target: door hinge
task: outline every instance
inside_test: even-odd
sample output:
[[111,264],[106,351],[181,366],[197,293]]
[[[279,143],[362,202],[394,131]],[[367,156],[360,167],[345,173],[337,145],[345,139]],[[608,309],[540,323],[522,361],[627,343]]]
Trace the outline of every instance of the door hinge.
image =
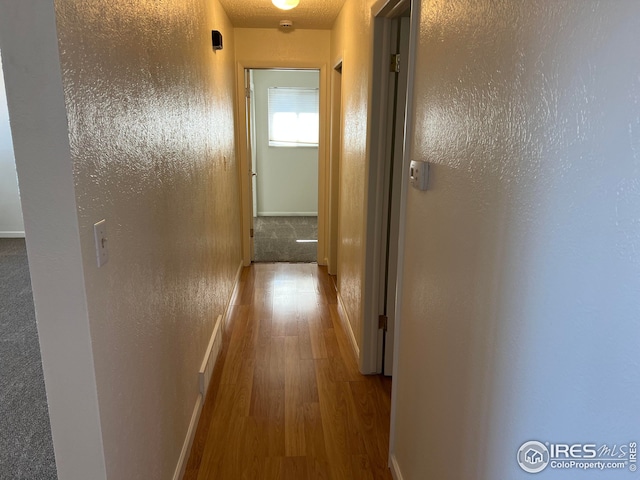
[[245,94],[246,98],[250,98],[251,96],[251,91],[250,87],[246,87],[245,90]]
[[379,315],[379,324],[378,328],[383,330],[386,331],[387,331],[388,323],[388,317],[385,315]]
[[251,228],[250,231],[250,237],[253,238],[254,238],[254,228]]
[[391,55],[390,66],[390,72],[400,73],[400,54],[393,54]]

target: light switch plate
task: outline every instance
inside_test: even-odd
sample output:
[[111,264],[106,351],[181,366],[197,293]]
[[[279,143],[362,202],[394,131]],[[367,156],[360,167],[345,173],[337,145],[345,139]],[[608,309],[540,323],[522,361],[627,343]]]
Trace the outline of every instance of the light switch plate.
[[109,257],[108,253],[107,242],[107,237],[106,220],[104,219],[94,224],[94,231],[95,243],[97,259],[97,266],[101,267],[107,262]]
[[429,174],[429,166],[428,162],[420,161],[411,161],[410,168],[410,185],[414,188],[424,191],[427,190]]

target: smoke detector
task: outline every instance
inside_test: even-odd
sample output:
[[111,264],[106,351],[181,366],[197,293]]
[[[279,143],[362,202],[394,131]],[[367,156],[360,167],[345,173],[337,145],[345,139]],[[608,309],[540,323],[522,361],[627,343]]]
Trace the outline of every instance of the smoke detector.
[[282,29],[291,29],[293,26],[293,22],[290,20],[281,20],[279,24]]

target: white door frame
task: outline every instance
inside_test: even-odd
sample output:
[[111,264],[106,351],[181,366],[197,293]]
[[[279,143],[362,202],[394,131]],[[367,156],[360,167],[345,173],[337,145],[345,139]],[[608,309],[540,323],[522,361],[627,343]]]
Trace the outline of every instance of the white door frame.
[[344,127],[343,120],[342,77],[343,60],[341,55],[335,63],[330,73],[331,77],[331,102],[329,114],[330,118],[330,155],[327,170],[328,192],[327,199],[327,245],[326,249],[327,255],[327,264],[328,274],[337,275],[339,232],[339,206],[340,172],[342,153],[342,143]]
[[397,263],[396,307],[395,312],[396,321],[393,327],[393,370],[397,364],[397,342],[399,335],[400,318],[398,310],[400,304],[403,249],[404,237],[407,182],[406,174],[408,170],[411,127],[411,112],[413,93],[413,80],[416,34],[419,24],[419,2],[415,0],[380,0],[372,7],[373,27],[373,73],[370,115],[370,158],[366,209],[367,219],[364,288],[364,311],[363,338],[360,362],[360,371],[365,374],[379,373],[382,367],[378,353],[383,336],[378,326],[379,288],[381,281],[381,269],[382,247],[379,233],[382,227],[382,217],[387,123],[388,114],[387,99],[390,51],[389,42],[392,20],[411,7],[409,58],[401,61],[408,69],[408,77],[405,119],[405,145],[402,163],[402,183],[399,222],[399,241]]
[[327,65],[322,63],[297,61],[276,63],[272,62],[255,62],[245,63],[238,60],[236,67],[237,121],[236,119],[237,135],[236,139],[237,145],[241,194],[242,224],[242,243],[243,265],[250,266],[252,259],[252,243],[251,232],[253,221],[252,210],[253,204],[251,159],[248,144],[250,140],[247,130],[247,115],[245,87],[245,71],[256,69],[272,69],[319,70],[320,74],[319,93],[320,98],[319,113],[320,126],[318,152],[318,249],[317,253],[318,265],[326,264],[327,228],[326,196],[328,191],[328,181],[326,173],[326,166],[328,162],[328,127],[327,114],[328,110]]

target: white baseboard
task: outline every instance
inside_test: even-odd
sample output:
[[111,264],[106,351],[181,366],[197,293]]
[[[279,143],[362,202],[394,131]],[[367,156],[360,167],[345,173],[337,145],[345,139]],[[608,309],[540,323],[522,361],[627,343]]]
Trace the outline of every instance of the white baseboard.
[[318,212],[316,211],[314,212],[260,212],[256,215],[259,217],[268,216],[304,216],[308,217],[309,216],[314,217],[318,216]]
[[173,476],[173,480],[180,480],[183,478],[186,468],[188,459],[194,439],[203,405],[203,396],[199,394],[196,401],[187,433],[181,452],[176,469]]
[[25,232],[23,231],[0,231],[0,238],[24,238],[25,236]]
[[230,307],[234,304],[239,293],[240,283],[240,279],[244,265],[243,261],[241,260],[238,267],[234,281],[234,287],[224,312],[222,316],[221,328],[226,325],[228,318]]
[[199,373],[200,394],[205,398],[206,398],[211,378],[216,361],[222,345],[222,332],[221,328],[222,320],[222,315],[219,315],[216,320],[214,327]]
[[219,351],[221,345],[223,326],[226,322],[230,307],[235,301],[239,292],[240,277],[243,269],[243,263],[241,260],[234,281],[234,286],[223,315],[218,317],[214,326],[212,334],[199,374],[200,390],[206,393],[199,393],[194,408],[188,430],[186,435],[178,462],[174,473],[173,480],[181,480],[184,475],[202,410],[206,397],[208,386]]
[[351,324],[342,298],[339,291],[337,292],[338,306],[338,311],[339,317],[344,328],[350,341],[352,347],[356,356],[358,363],[360,362],[360,350],[357,343]]
[[390,469],[394,480],[403,480],[403,477],[396,459],[395,454],[392,453],[390,456]]

